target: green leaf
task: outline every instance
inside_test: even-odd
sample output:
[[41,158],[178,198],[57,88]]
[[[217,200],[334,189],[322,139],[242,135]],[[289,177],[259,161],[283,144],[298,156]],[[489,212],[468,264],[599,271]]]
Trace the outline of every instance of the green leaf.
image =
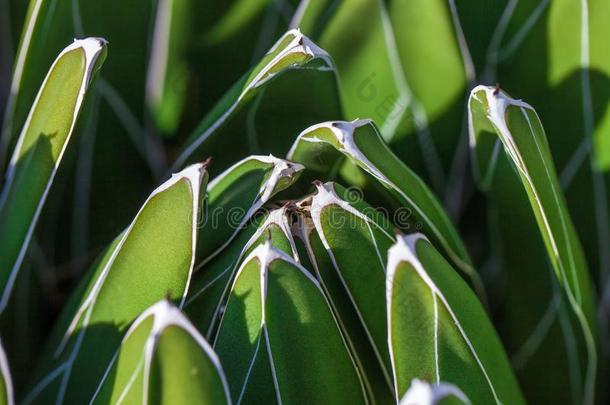
[[128,403],[181,404],[193,403],[200,404],[231,404],[231,399],[226,378],[216,355],[210,346],[182,313],[168,301],[163,300],[143,312],[134,322],[126,334],[117,353],[106,371],[100,384],[91,402],[93,404],[104,404],[122,402]]
[[371,402],[388,403],[392,401],[392,384],[388,352],[385,319],[379,316],[379,309],[385,306],[385,251],[394,243],[389,222],[370,206],[361,200],[355,200],[348,190],[335,183],[317,184],[317,193],[299,203],[298,218],[294,231],[304,245],[315,273],[327,297],[343,331],[348,345],[361,372]]
[[[442,0],[356,0],[332,5],[320,13],[318,2],[308,2],[307,10],[301,12],[305,33],[312,36],[333,57],[339,73],[341,93],[347,119],[370,117],[378,123],[382,136],[396,154],[439,192],[445,192],[448,183],[459,180],[463,174],[466,149],[464,110],[463,104],[469,82],[474,79],[473,68],[453,2]],[[318,14],[318,25],[310,22]],[[448,179],[450,173],[458,178]]]
[[583,246],[592,275],[599,284],[604,283],[610,273],[610,252],[607,248],[610,240],[610,206],[608,196],[610,160],[608,134],[610,130],[610,60],[607,56],[610,51],[610,45],[606,39],[610,34],[608,3],[604,0],[570,1],[515,2],[505,10],[506,17],[498,26],[497,34],[499,39],[493,53],[495,57],[490,60],[491,83],[499,82],[504,90],[527,101],[534,106],[544,125],[559,180],[567,201],[567,206]]
[[[509,340],[511,347],[523,346],[524,350],[517,354],[519,366],[524,372],[527,394],[535,398],[549,400],[571,398],[578,403],[591,403],[594,397],[597,368],[597,324],[593,293],[583,252],[565,203],[543,128],[534,109],[524,102],[512,99],[497,89],[481,86],[473,90],[469,103],[471,144],[474,149],[475,172],[483,189],[488,191],[499,210],[497,214],[501,232],[505,237],[500,247],[512,256],[504,259],[508,265],[506,271],[512,284],[507,304],[520,306],[508,309],[511,330],[519,331]],[[540,370],[549,366],[546,360],[557,358],[568,360],[557,364],[557,374],[564,382],[557,387],[550,385],[548,390],[541,390],[541,382],[548,378]],[[538,315],[520,314],[525,307],[535,311]],[[533,261],[521,267],[521,254]],[[553,270],[550,275],[544,270],[549,267]],[[514,203],[504,203],[505,198]]]
[[453,269],[422,234],[412,234],[398,239],[388,252],[386,279],[388,340],[397,400],[403,396],[414,378],[426,379],[438,383],[445,381],[459,386],[473,403],[525,403],[503,348],[492,325],[481,304]]
[[303,169],[302,165],[270,156],[250,156],[238,162],[212,180],[209,185],[207,198],[208,204],[207,209],[208,213],[201,227],[201,237],[199,237],[197,255],[199,269],[223,250],[263,205],[269,202],[276,194],[292,185],[298,178]]
[[[189,1],[188,14],[184,20],[178,21],[177,16],[172,15],[172,21],[176,23],[170,27],[172,31],[184,32],[188,40],[186,52],[180,56],[186,60],[178,62],[178,66],[188,64],[189,71],[177,80],[167,84],[178,89],[187,86],[188,92],[180,127],[191,131],[199,122],[202,112],[209,112],[214,105],[239,78],[257,61],[262,58],[278,37],[287,30],[288,17],[292,4],[297,0],[290,0],[280,4],[273,0],[240,0],[229,2],[203,1]],[[158,52],[168,55],[167,62],[168,71],[177,69],[171,65],[177,61],[171,55],[181,54],[179,42],[167,41],[165,36],[159,34],[153,43],[153,55],[156,47],[160,48]],[[153,59],[149,71],[149,83],[153,66],[157,65]],[[227,52],[228,49],[239,49],[239,52]],[[181,7],[175,1],[172,8]],[[173,96],[176,92],[168,92],[169,97]],[[157,23],[156,31],[163,27]]]
[[[174,164],[175,168],[211,155],[215,159],[214,169],[224,170],[232,163],[251,154],[264,153],[284,155],[290,146],[293,135],[303,128],[316,122],[342,116],[337,93],[336,73],[329,55],[297,30],[291,30],[282,36],[265,56],[232,87],[204,119],[192,135]],[[240,134],[239,138],[233,137],[236,133]]]
[[339,160],[343,156],[364,171],[376,185],[375,189],[385,190],[383,197],[395,211],[392,216],[396,225],[423,228],[423,232],[449,257],[456,267],[465,273],[479,294],[484,297],[483,285],[472,265],[464,244],[442,205],[422,180],[403,163],[385,144],[373,122],[369,120],[356,120],[351,122],[339,121],[326,122],[309,127],[300,134],[286,157],[302,164],[309,170],[320,176],[325,176],[340,164]]
[[186,94],[189,84],[187,56],[191,34],[192,0],[160,0],[157,6],[154,30],[152,41],[150,62],[146,79],[146,100],[159,129],[166,136],[173,135],[178,126],[186,100]]
[[203,332],[210,340],[214,333],[236,273],[240,261],[259,245],[263,243],[270,237],[275,247],[290,255],[298,262],[298,257],[291,233],[287,208],[280,208],[271,211],[263,218],[250,224],[236,236],[220,255],[198,270],[193,277],[192,287],[188,294],[185,306],[185,311],[193,321],[197,328]]
[[2,292],[0,300],[0,312],[5,308],[40,214],[65,152],[68,147],[87,92],[95,74],[105,59],[106,51],[106,40],[95,38],[88,38],[83,40],[77,40],[62,51],[52,65],[37,95],[18,140],[9,165],[3,190],[0,196],[0,288]]
[[14,405],[14,396],[12,379],[8,362],[3,346],[0,343],[0,404],[5,405]]
[[262,403],[365,403],[365,394],[356,368],[343,339],[340,330],[317,280],[290,256],[273,246],[270,240],[255,249],[242,261],[233,284],[214,347],[222,361],[233,397],[240,401],[254,401]]
[[143,310],[164,297],[183,304],[194,265],[200,207],[207,179],[203,164],[197,164],[188,167],[157,188],[146,201],[133,221],[93,267],[67,306],[49,342],[47,353],[41,361],[36,384],[25,399],[25,403],[64,402],[83,402],[91,398],[104,372],[104,365],[109,363],[128,326]]
[[[4,144],[0,148],[0,171],[4,170],[3,157],[10,153],[48,67],[62,48],[74,38],[82,38],[103,33],[112,50],[97,81],[96,90],[86,112],[88,119],[78,127],[79,141],[67,157],[74,160],[75,170],[62,171],[61,179],[67,183],[64,192],[52,192],[48,198],[62,208],[48,214],[49,224],[41,223],[41,231],[55,234],[52,244],[48,242],[57,262],[68,261],[70,257],[85,256],[106,246],[135,214],[143,200],[166,172],[164,153],[155,138],[153,125],[146,121],[145,96],[145,70],[148,63],[150,35],[157,2],[148,0],[94,2],[83,0],[60,1],[50,0],[19,0],[30,4],[16,59],[1,140]],[[54,224],[62,222],[60,229]]]

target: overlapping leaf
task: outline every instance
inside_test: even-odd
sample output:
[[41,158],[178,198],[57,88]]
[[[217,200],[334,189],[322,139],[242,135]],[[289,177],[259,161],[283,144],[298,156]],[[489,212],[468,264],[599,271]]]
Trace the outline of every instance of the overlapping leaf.
[[192,288],[187,298],[185,310],[193,320],[198,329],[205,333],[207,337],[211,338],[216,327],[240,261],[244,259],[256,247],[270,238],[276,248],[291,256],[298,262],[296,247],[290,233],[290,226],[287,209],[281,208],[270,211],[267,215],[248,225],[223,251],[222,255],[201,268],[194,276]]
[[[482,86],[474,89],[470,101],[471,143],[474,149],[475,171],[482,187],[491,195],[497,214],[496,218],[501,232],[500,246],[505,252],[505,271],[509,280],[507,304],[507,340],[510,351],[514,350],[526,392],[534,400],[550,401],[571,398],[574,403],[591,403],[594,397],[597,368],[597,323],[590,280],[584,255],[565,203],[543,128],[534,109],[524,102],[512,99],[497,89]],[[546,390],[542,389],[547,378],[563,382]],[[548,370],[548,362],[554,358],[555,370]]]
[[[482,285],[471,263],[469,256],[457,231],[439,201],[422,180],[392,153],[383,141],[374,124],[369,120],[357,120],[352,122],[338,121],[328,122],[315,125],[303,131],[296,140],[288,154],[288,159],[304,164],[309,170],[319,176],[327,177],[336,167],[342,163],[340,157],[345,156],[350,162],[363,170],[372,179],[373,185],[368,184],[368,188],[385,190],[384,196],[394,211],[393,218],[405,219],[404,224],[394,222],[398,226],[418,226],[441,248],[456,266],[468,276],[480,295],[484,296]],[[367,187],[362,181],[352,180],[350,184],[360,184]]]
[[83,402],[91,398],[104,373],[104,364],[108,364],[119,345],[126,328],[143,310],[164,297],[182,303],[185,298],[194,264],[199,212],[207,175],[202,163],[188,167],[157,188],[146,201],[136,217],[126,230],[120,235],[93,267],[68,304],[49,342],[48,352],[41,362],[41,370],[35,384],[23,402],[29,403],[62,402]]
[[273,246],[270,240],[252,251],[241,263],[235,278],[214,346],[223,364],[232,394],[238,403],[252,401],[269,403],[366,403],[365,395],[358,372],[328,303],[317,280],[290,256]]
[[122,402],[148,404],[232,404],[228,385],[218,358],[206,341],[180,311],[170,303],[164,300],[152,306],[139,316],[127,332],[118,351],[107,370],[91,402],[93,404],[104,404]]
[[236,163],[211,181],[208,188],[207,205],[208,214],[201,228],[202,234],[198,242],[198,267],[202,266],[223,250],[262,206],[270,201],[273,196],[287,188],[297,180],[303,169],[302,165],[270,156],[251,156]]
[[387,403],[391,400],[391,374],[387,346],[387,338],[384,318],[379,316],[379,309],[385,306],[385,251],[395,242],[389,230],[390,224],[370,206],[362,201],[347,202],[352,199],[346,189],[334,183],[316,184],[316,194],[300,203],[300,221],[295,224],[294,232],[303,243],[313,269],[335,312],[363,376],[366,388],[372,402]]
[[67,47],[57,56],[40,88],[28,115],[18,140],[9,165],[4,186],[0,198],[0,312],[6,306],[14,283],[46,199],[64,155],[69,145],[88,90],[95,74],[105,59],[106,50],[105,39],[88,38],[76,41]]
[[388,252],[386,279],[388,342],[397,400],[403,396],[414,378],[421,378],[438,383],[442,381],[458,385],[473,403],[525,403],[503,348],[481,304],[442,256],[421,234],[413,234],[405,237],[400,236]]

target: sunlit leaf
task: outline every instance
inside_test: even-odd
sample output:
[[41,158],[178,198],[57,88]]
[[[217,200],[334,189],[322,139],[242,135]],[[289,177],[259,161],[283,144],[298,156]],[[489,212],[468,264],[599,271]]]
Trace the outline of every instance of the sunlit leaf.
[[49,342],[48,351],[42,360],[36,383],[25,399],[25,403],[65,402],[83,402],[91,398],[95,389],[129,325],[143,310],[164,297],[183,304],[194,265],[198,221],[207,175],[202,163],[188,167],[157,188],[146,201],[133,221],[92,268],[68,304]]
[[[589,403],[593,401],[598,364],[596,344],[597,338],[597,322],[592,289],[586,262],[561,190],[543,127],[534,109],[524,102],[512,99],[498,89],[480,86],[473,90],[469,104],[471,129],[470,133],[474,154],[475,172],[483,189],[491,195],[498,211],[497,219],[502,235],[499,246],[512,256],[505,258],[510,287],[507,299],[508,329],[512,331],[507,337],[511,350],[521,350],[516,353],[527,395],[536,400],[549,401],[571,398],[576,403]],[[550,359],[565,359],[556,363],[552,373],[542,373],[540,367],[546,371]],[[556,375],[554,382],[546,391],[541,388],[551,375]],[[546,258],[540,256],[546,251]]]
[[157,303],[141,314],[126,333],[118,351],[104,375],[90,403],[95,404],[104,404],[121,402],[149,404],[232,404],[227,382],[218,359],[211,347],[180,311],[166,300]]
[[[234,162],[251,154],[270,153],[282,156],[287,152],[294,136],[303,128],[316,122],[342,116],[337,93],[336,72],[329,55],[297,30],[291,30],[282,36],[265,56],[232,87],[205,118],[189,139],[173,166],[178,167],[211,155],[215,159],[214,170],[224,170]],[[239,134],[239,138],[234,138],[232,134]]]
[[0,312],[6,307],[11,291],[45,201],[65,152],[68,147],[87,92],[95,74],[105,59],[106,51],[106,41],[95,37],[76,41],[63,50],[52,65],[42,84],[19,137],[9,165],[4,186],[0,195],[0,288],[2,292],[0,299]]

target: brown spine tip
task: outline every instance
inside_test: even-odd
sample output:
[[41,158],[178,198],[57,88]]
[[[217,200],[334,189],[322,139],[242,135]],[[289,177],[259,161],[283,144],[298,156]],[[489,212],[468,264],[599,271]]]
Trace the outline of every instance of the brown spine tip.
[[213,161],[213,158],[210,156],[201,162],[201,163],[206,170],[212,163]]
[[494,95],[498,95],[500,91],[500,88],[499,83],[496,83],[493,93]]

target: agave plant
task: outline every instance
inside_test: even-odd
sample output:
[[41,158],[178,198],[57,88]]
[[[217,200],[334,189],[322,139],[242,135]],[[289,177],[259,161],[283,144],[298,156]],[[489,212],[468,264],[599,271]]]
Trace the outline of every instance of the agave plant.
[[419,404],[605,403],[607,396],[607,315],[610,308],[610,206],[606,189],[610,176],[610,3],[606,0],[503,1],[405,0],[254,0],[227,2],[175,0],[87,1],[9,0],[0,4],[0,82],[2,115],[0,150],[0,404]]

